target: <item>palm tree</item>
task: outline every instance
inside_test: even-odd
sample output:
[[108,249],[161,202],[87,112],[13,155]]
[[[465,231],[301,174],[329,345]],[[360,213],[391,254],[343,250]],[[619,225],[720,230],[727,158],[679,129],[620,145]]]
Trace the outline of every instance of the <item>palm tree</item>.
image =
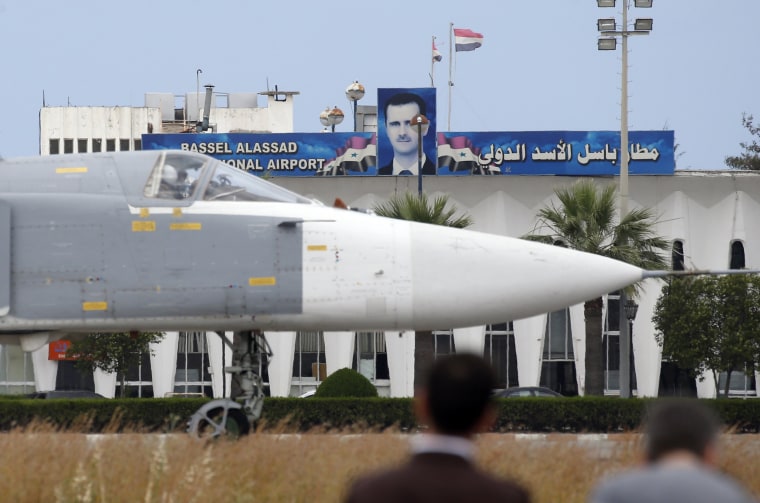
[[[374,209],[375,214],[386,217],[458,228],[464,228],[472,225],[472,219],[466,215],[454,217],[458,210],[454,207],[447,208],[449,201],[448,195],[439,195],[431,202],[424,193],[418,195],[408,192],[403,195],[395,195],[385,203],[378,204]],[[419,384],[424,380],[427,370],[434,360],[435,352],[433,335],[431,331],[415,331],[414,371],[415,394]]]
[[[533,234],[522,236],[527,239],[557,244],[578,250],[617,259],[645,269],[664,269],[669,265],[660,253],[669,247],[668,241],[654,234],[655,219],[652,210],[645,208],[631,210],[617,222],[616,190],[614,186],[599,187],[591,180],[581,180],[569,187],[556,188],[554,192],[560,204],[552,204],[540,210],[537,216],[538,222]],[[585,395],[602,395],[604,387],[602,329],[602,297],[585,301],[584,308],[586,335],[585,378]],[[638,285],[634,285],[631,295],[638,291]]]
[[386,217],[458,228],[464,228],[472,225],[472,220],[469,216],[465,215],[454,218],[457,208],[446,208],[449,202],[448,195],[439,195],[431,202],[425,193],[418,195],[408,192],[403,195],[394,195],[389,201],[377,205],[374,209],[376,214]]

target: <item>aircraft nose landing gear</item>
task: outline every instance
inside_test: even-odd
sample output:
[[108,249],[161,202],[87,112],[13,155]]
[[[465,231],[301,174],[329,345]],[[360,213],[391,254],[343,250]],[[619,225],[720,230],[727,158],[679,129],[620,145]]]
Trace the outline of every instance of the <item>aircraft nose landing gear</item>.
[[204,405],[193,415],[188,423],[187,432],[196,437],[214,438],[221,437],[236,438],[249,433],[252,424],[261,417],[265,394],[264,394],[262,374],[273,354],[263,333],[259,331],[235,332],[239,351],[233,351],[233,365],[223,369],[233,375],[233,380],[239,384],[240,392],[239,396],[228,399],[216,399]]

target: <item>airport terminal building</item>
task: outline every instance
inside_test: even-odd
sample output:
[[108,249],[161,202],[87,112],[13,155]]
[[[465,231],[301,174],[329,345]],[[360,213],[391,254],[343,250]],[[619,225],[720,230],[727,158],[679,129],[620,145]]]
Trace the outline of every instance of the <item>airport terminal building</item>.
[[[397,193],[418,191],[420,180],[427,195],[447,194],[456,207],[473,218],[472,230],[517,237],[534,231],[538,210],[554,201],[554,189],[573,184],[579,177],[592,178],[599,184],[619,184],[614,168],[580,171],[553,167],[570,158],[601,162],[605,153],[597,146],[589,147],[589,131],[576,141],[570,131],[551,138],[555,148],[532,146],[530,133],[514,133],[523,140],[501,142],[502,149],[473,146],[479,139],[494,146],[500,144],[484,133],[437,133],[438,169],[450,176],[365,176],[382,161],[381,131],[383,109],[363,115],[355,133],[292,134],[293,93],[268,92],[266,107],[259,107],[250,94],[215,103],[209,115],[215,130],[196,134],[193,126],[203,118],[199,93],[185,95],[181,114],[175,97],[147,95],[145,108],[47,107],[41,110],[41,154],[166,148],[162,141],[187,143],[189,150],[216,145],[211,155],[226,153],[221,145],[236,145],[226,161],[249,171],[270,172],[272,182],[329,205],[338,197],[352,208],[372,208]],[[751,224],[760,212],[760,172],[712,171],[645,170],[637,172],[632,161],[629,208],[650,207],[658,217],[656,232],[672,243],[673,268],[718,269],[756,267],[760,261],[760,227]],[[502,387],[544,385],[568,395],[583,393],[585,333],[583,305],[574,305],[562,310],[525,319],[465,328],[441,327],[433,333],[437,355],[466,350],[484,354],[494,365]],[[413,332],[266,332],[274,354],[265,377],[271,396],[295,396],[314,388],[329,374],[343,367],[354,368],[369,378],[384,397],[413,395],[414,333]],[[230,390],[229,375],[223,384],[223,364],[231,362],[231,351],[223,349],[222,336],[232,339],[232,333],[199,332],[188,326],[188,332],[169,332],[129,375],[128,393],[144,397],[201,393],[217,397]],[[677,395],[716,396],[712,376],[694,380],[684,369],[662,360],[651,316],[663,285],[659,280],[647,280],[637,301],[639,308],[632,325],[636,393],[640,396]],[[119,393],[115,375],[80,376],[70,361],[62,360],[62,347],[54,342],[28,353],[13,345],[0,346],[0,393],[19,393],[68,387],[89,387],[108,397]],[[616,291],[604,297],[605,392],[612,395],[619,393],[619,297]],[[733,374],[730,384],[733,396],[757,397],[756,375]],[[310,163],[295,154],[304,142],[319,142],[335,153]],[[269,157],[252,152],[257,144],[283,144],[282,152],[267,152],[287,159],[271,165]],[[653,150],[645,133],[639,139],[641,160]],[[238,136],[214,138],[218,135],[252,135],[245,142]],[[197,140],[200,134],[210,135],[208,141]],[[508,285],[511,278],[493,278]],[[360,161],[348,165],[349,155]]]

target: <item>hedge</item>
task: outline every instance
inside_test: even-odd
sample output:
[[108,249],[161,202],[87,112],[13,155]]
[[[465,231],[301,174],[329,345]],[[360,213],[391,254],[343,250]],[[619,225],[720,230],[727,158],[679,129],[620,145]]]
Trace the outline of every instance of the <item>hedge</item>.
[[[39,400],[35,399],[0,398],[0,432],[42,424],[53,428],[89,432],[114,432],[133,431],[156,432],[183,432],[193,413],[209,399],[200,398]],[[636,430],[648,404],[655,399],[622,399],[610,397],[577,397],[564,399],[520,398],[501,399],[497,401],[498,417],[494,430],[500,432],[530,432],[611,433]],[[315,428],[325,430],[375,431],[392,428],[402,431],[417,431],[419,427],[413,415],[412,399],[408,398],[267,398],[258,427],[266,431],[305,431]],[[760,433],[760,400],[719,399],[703,401],[715,409],[725,424],[738,433]]]

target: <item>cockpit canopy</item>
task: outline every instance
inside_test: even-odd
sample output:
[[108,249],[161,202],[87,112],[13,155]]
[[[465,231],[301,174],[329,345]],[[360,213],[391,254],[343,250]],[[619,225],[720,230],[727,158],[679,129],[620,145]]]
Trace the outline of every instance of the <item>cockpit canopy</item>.
[[309,204],[314,202],[308,199],[220,161],[203,156],[179,152],[166,151],[159,156],[145,184],[143,195],[147,198],[165,200],[188,200],[270,202],[304,203]]

